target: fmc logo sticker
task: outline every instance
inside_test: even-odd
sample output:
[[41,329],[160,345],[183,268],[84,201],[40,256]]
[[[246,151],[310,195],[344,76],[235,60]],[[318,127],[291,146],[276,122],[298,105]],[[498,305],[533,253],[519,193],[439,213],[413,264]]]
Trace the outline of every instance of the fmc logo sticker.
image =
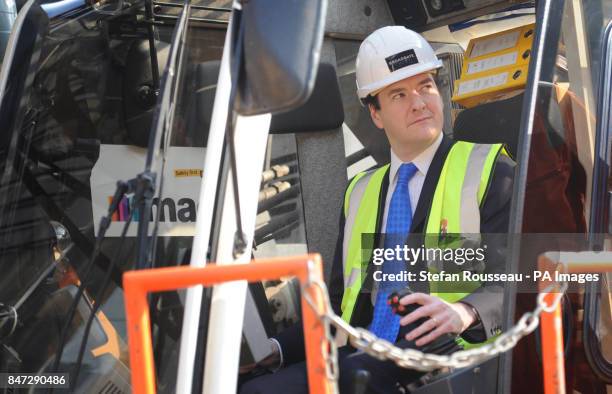
[[[202,168],[204,162],[206,149],[190,147],[168,147],[166,159],[163,191],[156,190],[150,211],[149,220],[153,222],[159,214],[158,235],[163,237],[176,236],[193,236],[195,232],[197,205],[203,177]],[[101,218],[107,214],[111,198],[114,194],[118,180],[128,180],[133,178],[144,169],[146,154],[146,150],[136,146],[101,144],[99,157],[92,171],[90,179],[94,227],[96,236]],[[120,237],[128,217],[132,216],[133,224],[128,227],[127,236],[137,236],[138,223],[143,215],[135,210],[134,195],[128,195],[121,200],[117,212],[112,216],[110,225],[106,233],[106,237]],[[151,235],[154,226],[148,226]],[[159,174],[160,168],[152,169]]]
[[[159,222],[182,222],[184,223],[196,221],[196,204],[194,200],[189,198],[182,198],[177,201],[171,198],[163,198],[160,204],[160,199],[156,197],[152,199],[152,205],[149,217],[150,221],[154,221],[157,214],[159,212]],[[126,222],[132,213],[132,221],[139,222],[140,216],[138,209],[134,209],[133,196],[127,196],[122,198],[117,210],[113,215],[111,221],[114,222]],[[112,201],[112,196],[107,197],[109,206]]]

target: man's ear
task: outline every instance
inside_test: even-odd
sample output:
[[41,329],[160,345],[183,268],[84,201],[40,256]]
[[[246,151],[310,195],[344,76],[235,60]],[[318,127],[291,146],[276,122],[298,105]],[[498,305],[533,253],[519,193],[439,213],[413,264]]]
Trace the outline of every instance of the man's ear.
[[382,130],[384,127],[383,128],[383,123],[379,113],[379,109],[378,111],[373,104],[368,104],[368,108],[370,113],[371,118],[376,127]]

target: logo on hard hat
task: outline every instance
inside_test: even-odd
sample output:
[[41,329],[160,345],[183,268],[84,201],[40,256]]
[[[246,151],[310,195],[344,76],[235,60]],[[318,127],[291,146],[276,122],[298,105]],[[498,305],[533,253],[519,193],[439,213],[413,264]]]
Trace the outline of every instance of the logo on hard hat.
[[393,72],[399,69],[415,64],[420,63],[413,49],[408,50],[404,51],[385,58],[388,67],[391,72]]

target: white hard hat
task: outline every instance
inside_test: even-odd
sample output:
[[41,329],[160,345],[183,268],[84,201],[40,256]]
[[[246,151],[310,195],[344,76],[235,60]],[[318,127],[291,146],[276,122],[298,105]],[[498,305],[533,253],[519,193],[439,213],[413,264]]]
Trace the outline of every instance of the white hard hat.
[[370,34],[362,43],[357,56],[356,67],[357,94],[361,100],[369,95],[389,85],[406,78],[442,67],[443,63],[437,58],[433,49],[425,39],[419,34],[402,26],[388,26],[379,29]]

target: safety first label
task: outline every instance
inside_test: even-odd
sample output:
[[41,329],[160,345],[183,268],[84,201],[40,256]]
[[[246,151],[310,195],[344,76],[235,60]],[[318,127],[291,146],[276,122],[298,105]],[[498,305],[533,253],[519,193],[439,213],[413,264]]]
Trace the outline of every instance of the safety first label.
[[203,170],[199,169],[175,169],[174,172],[174,176],[177,177],[202,177],[203,173]]

